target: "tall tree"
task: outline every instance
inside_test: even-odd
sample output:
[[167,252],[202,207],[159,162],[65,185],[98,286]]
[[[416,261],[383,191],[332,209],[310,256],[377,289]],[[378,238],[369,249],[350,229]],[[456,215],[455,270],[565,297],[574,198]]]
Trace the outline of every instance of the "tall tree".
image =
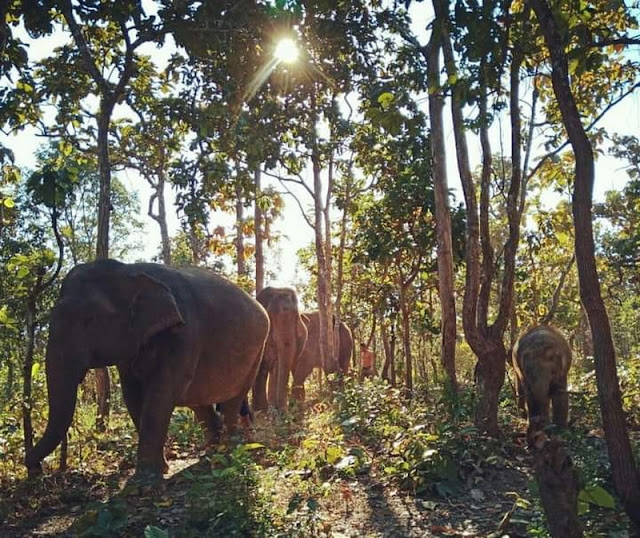
[[447,23],[446,19],[436,18],[428,45],[424,51],[427,63],[427,83],[429,90],[429,108],[431,132],[431,152],[433,163],[433,178],[434,184],[436,227],[437,233],[439,290],[442,314],[441,331],[441,361],[445,370],[451,391],[455,394],[458,390],[456,374],[455,351],[457,330],[454,288],[454,275],[450,204],[446,165],[446,155],[443,119],[444,100],[443,89],[440,83],[440,55],[443,33],[441,26]]
[[[157,26],[155,17],[146,17],[140,2],[133,0],[95,4],[75,4],[70,0],[62,0],[59,4],[60,11],[71,33],[81,60],[78,66],[89,76],[95,86],[95,91],[99,98],[99,105],[96,117],[97,125],[97,148],[100,178],[100,195],[98,205],[98,216],[96,258],[109,258],[109,227],[112,204],[111,193],[111,164],[109,144],[109,134],[113,112],[117,104],[124,99],[137,66],[136,50],[143,44],[160,38],[163,31]],[[110,407],[110,383],[108,369],[102,368],[97,370],[96,376],[98,385],[98,428],[104,429]]]
[[573,197],[573,211],[575,231],[575,248],[580,286],[580,295],[588,316],[594,342],[594,354],[598,391],[604,429],[615,487],[622,500],[625,510],[636,526],[640,527],[640,479],[629,440],[623,411],[617,374],[615,353],[607,311],[602,299],[594,252],[595,251],[592,222],[592,198],[594,179],[594,164],[593,149],[582,122],[571,85],[567,53],[565,49],[568,27],[559,23],[560,12],[554,13],[549,3],[544,0],[530,0],[538,20],[550,55],[552,84],[575,158],[575,177]]

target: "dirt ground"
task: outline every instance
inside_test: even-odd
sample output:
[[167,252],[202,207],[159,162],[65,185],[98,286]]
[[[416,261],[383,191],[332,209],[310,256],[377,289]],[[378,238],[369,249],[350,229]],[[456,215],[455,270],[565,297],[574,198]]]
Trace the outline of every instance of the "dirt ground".
[[[526,492],[530,478],[529,459],[524,450],[514,444],[514,457],[505,461],[503,466],[487,470],[479,469],[469,477],[463,494],[447,498],[435,497],[417,498],[382,476],[377,476],[374,467],[370,472],[353,477],[334,481],[327,495],[320,498],[314,514],[315,525],[302,533],[338,538],[349,537],[500,536],[526,536],[524,523],[531,514],[516,505],[516,498]],[[95,536],[144,536],[145,526],[152,525],[168,530],[170,536],[198,536],[197,531],[186,532],[183,527],[190,508],[188,500],[189,478],[207,467],[203,452],[188,454],[182,453],[170,462],[170,472],[162,489],[150,492],[128,492],[124,485],[133,471],[116,468],[109,474],[97,475],[86,472],[70,471],[64,474],[50,473],[41,478],[16,482],[0,495],[0,536],[8,538],[38,536]],[[275,474],[276,483],[284,484],[274,494],[273,502],[286,502],[291,493],[285,486],[288,469],[273,467],[264,472]],[[109,516],[114,522],[102,521],[100,534],[87,532],[87,520],[95,521],[104,515],[96,514],[96,501],[110,502]],[[117,525],[118,511],[126,512],[126,525]],[[283,529],[283,536],[301,535],[299,531]]]

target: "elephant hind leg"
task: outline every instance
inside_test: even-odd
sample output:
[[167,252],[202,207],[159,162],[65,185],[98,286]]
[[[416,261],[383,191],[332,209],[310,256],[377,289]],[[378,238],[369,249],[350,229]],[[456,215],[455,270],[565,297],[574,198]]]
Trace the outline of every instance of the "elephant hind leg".
[[248,404],[246,399],[246,395],[241,395],[230,399],[220,404],[221,409],[224,419],[224,423],[226,431],[229,436],[234,436],[237,432],[237,425],[243,405],[246,403],[248,409]]
[[554,390],[552,394],[552,400],[553,422],[560,428],[566,428],[568,423],[568,414],[569,408],[568,393],[566,385],[565,386]]
[[202,406],[192,406],[191,408],[194,412],[196,418],[204,430],[205,436],[205,445],[211,445],[219,443],[222,429],[222,422],[220,417],[212,405],[206,405]]

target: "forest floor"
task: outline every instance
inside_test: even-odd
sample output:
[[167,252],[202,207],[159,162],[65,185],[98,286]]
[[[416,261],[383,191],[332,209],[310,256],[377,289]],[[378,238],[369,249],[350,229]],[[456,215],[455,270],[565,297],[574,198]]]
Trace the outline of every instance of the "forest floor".
[[[121,438],[105,443],[77,468],[61,473],[49,470],[41,477],[29,480],[19,476],[2,478],[0,494],[0,537],[53,536],[181,536],[316,536],[320,537],[545,536],[544,523],[531,478],[531,458],[519,433],[508,434],[497,440],[481,437],[464,425],[453,425],[453,435],[436,434],[405,408],[394,415],[372,388],[367,395],[354,388],[349,405],[314,400],[292,415],[263,414],[257,417],[251,440],[206,451],[199,449],[193,423],[180,414],[167,443],[170,471],[163,485],[147,491],[128,481],[132,474],[134,440]],[[592,528],[592,535],[626,536],[624,515],[609,510],[606,527]],[[593,446],[604,447],[594,433]],[[411,419],[412,428],[399,423]]]

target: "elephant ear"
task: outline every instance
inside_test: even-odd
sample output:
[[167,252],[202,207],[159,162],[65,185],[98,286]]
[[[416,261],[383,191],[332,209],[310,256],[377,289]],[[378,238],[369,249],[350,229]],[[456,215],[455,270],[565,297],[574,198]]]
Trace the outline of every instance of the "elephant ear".
[[146,344],[151,337],[160,332],[171,327],[185,323],[176,303],[173,295],[167,286],[155,279],[141,272],[134,277],[134,291],[130,305],[131,323],[133,330],[138,337],[141,345]]

